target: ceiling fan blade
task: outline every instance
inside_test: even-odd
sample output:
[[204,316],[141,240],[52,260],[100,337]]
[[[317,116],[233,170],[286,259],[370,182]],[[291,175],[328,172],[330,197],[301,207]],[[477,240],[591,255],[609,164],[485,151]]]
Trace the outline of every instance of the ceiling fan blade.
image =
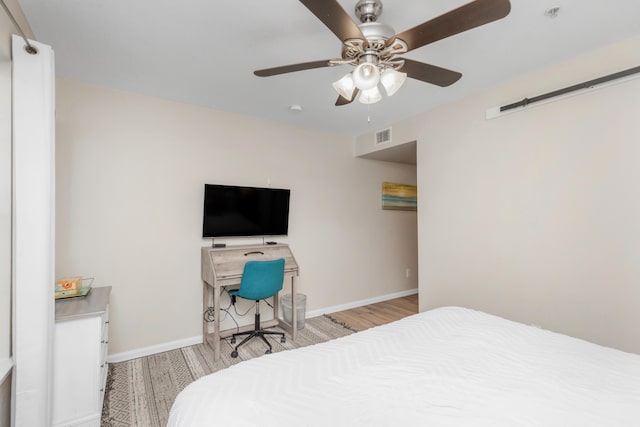
[[359,93],[359,89],[356,88],[353,95],[352,99],[350,100],[340,95],[339,96],[336,101],[335,106],[339,106],[346,105],[351,103],[355,100]]
[[404,61],[404,65],[398,70],[407,73],[407,76],[411,78],[443,87],[449,86],[457,81],[462,77],[461,73],[443,68],[428,64],[404,58],[396,58]]
[[318,68],[334,66],[335,64],[330,60],[321,60],[319,61],[314,61],[310,62],[293,64],[289,65],[276,67],[254,71],[254,75],[261,77],[265,77],[288,73],[293,72],[306,70]]
[[367,43],[366,39],[359,28],[349,15],[340,5],[336,0],[299,0],[342,41],[349,39],[360,39]]
[[424,23],[398,34],[388,40],[387,45],[390,45],[395,38],[400,39],[407,43],[409,51],[448,37],[497,20],[502,18],[508,15],[511,9],[510,0],[476,0]]

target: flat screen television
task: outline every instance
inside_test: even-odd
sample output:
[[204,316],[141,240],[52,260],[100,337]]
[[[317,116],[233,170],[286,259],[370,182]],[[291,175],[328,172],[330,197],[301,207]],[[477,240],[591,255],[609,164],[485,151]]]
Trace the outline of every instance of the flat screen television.
[[247,187],[205,184],[204,191],[203,237],[275,236],[288,234],[288,222],[290,190],[284,189]]

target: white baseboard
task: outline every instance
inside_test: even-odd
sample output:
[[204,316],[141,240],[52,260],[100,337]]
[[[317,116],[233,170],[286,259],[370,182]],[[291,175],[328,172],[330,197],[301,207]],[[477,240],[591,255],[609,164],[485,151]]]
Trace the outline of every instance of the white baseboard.
[[324,314],[328,314],[363,306],[406,296],[413,295],[418,293],[418,288],[407,290],[381,296],[371,298],[333,306],[311,311],[307,312],[305,317],[307,318],[316,317]]
[[126,361],[159,353],[202,343],[203,339],[202,335],[198,335],[193,337],[141,348],[125,352],[109,355],[107,359],[108,363],[112,363]]
[[[108,362],[111,363],[126,361],[184,347],[202,343],[203,339],[202,335],[198,335],[193,337],[142,348],[120,353],[113,354],[108,356]],[[367,305],[402,297],[417,294],[418,290],[417,288],[385,295],[338,305],[310,311],[305,313],[305,318],[310,318]]]

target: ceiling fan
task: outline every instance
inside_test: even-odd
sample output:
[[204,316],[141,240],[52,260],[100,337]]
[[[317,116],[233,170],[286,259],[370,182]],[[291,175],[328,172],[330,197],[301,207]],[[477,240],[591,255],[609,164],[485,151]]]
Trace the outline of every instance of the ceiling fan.
[[407,77],[444,87],[451,85],[461,78],[461,73],[432,65],[397,56],[437,41],[482,25],[501,19],[509,14],[511,7],[509,0],[476,0],[398,34],[388,25],[376,22],[382,11],[382,4],[380,0],[359,0],[355,7],[355,13],[362,23],[356,24],[336,0],[299,0],[342,41],[342,58],[314,61],[253,71],[256,76],[265,77],[305,70],[348,64],[355,66],[354,70],[332,84],[339,94],[335,106],[350,104],[359,95],[359,101],[365,104],[372,104],[383,98],[378,88],[380,82],[389,96],[393,95],[402,85]]

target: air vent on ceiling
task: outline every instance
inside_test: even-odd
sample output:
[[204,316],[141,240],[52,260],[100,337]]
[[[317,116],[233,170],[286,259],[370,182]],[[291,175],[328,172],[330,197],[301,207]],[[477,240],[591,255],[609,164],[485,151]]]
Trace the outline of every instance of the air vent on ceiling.
[[375,133],[375,145],[392,142],[391,141],[391,128],[386,128],[388,129],[381,130]]

